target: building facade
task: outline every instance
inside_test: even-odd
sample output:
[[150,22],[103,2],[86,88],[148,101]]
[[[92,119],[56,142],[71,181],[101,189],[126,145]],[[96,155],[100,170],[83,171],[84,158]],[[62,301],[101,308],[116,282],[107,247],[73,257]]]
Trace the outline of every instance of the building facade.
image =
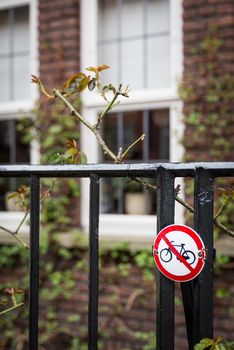
[[[0,163],[39,163],[40,147],[37,142],[32,142],[29,147],[22,144],[16,126],[23,113],[30,117],[39,95],[36,87],[30,83],[30,74],[38,75],[48,89],[61,86],[68,77],[89,67],[107,63],[111,68],[102,74],[104,85],[108,83],[130,85],[130,97],[122,101],[108,117],[103,132],[108,143],[116,153],[120,147],[126,147],[143,133],[147,135],[145,142],[137,145],[127,161],[143,162],[188,161],[232,160],[234,144],[233,92],[234,56],[234,4],[232,0],[91,0],[0,0]],[[112,241],[131,241],[137,246],[150,245],[155,235],[155,199],[143,191],[143,211],[134,212],[127,209],[127,195],[126,184],[119,182],[102,182],[100,226],[100,236]],[[83,125],[77,127],[80,132],[80,147],[87,155],[89,164],[108,160],[101,153],[95,138]],[[16,188],[16,182],[13,178],[9,183],[0,183],[0,219],[3,225],[12,228],[22,218],[22,213],[7,210],[4,197],[5,192]],[[90,122],[94,122],[105,104],[97,93],[83,92],[81,112]],[[78,222],[81,230],[88,231],[88,185],[86,180],[82,180]],[[233,313],[225,313],[225,302],[216,308],[217,320],[230,316],[231,324],[216,322],[217,335],[230,335],[233,324]],[[120,349],[125,343],[133,349],[140,349],[138,345],[134,346],[128,334],[125,340],[121,340],[119,347],[114,347],[115,339],[108,345],[110,349]],[[178,309],[178,339],[184,338],[179,326],[185,322]],[[183,223],[183,209],[177,207],[177,221]],[[137,324],[147,323],[147,308],[144,321],[136,316]],[[230,285],[231,274],[228,270],[225,284]],[[233,289],[228,302],[233,304]],[[180,349],[186,345],[178,340]],[[134,325],[134,311],[130,322]],[[3,241],[9,241],[4,233]],[[149,328],[155,322],[151,319]],[[218,276],[218,284],[223,285]]]

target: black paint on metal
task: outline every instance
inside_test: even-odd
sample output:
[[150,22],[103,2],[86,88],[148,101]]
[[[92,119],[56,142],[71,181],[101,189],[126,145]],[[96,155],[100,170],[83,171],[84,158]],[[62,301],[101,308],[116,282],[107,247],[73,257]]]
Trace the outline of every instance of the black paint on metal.
[[188,350],[192,350],[194,349],[193,340],[193,329],[194,329],[193,325],[194,317],[193,319],[194,302],[193,295],[194,297],[193,288],[193,281],[187,281],[189,282],[180,283],[183,303],[185,316],[186,326],[187,336],[188,346]]
[[[29,350],[38,350],[38,306],[39,284],[39,237],[40,205],[40,177],[57,177],[61,178],[70,177],[80,178],[85,177],[90,177],[90,235],[89,239],[90,251],[89,261],[90,265],[89,276],[89,346],[88,350],[98,350],[98,298],[99,286],[98,253],[99,200],[99,177],[132,177],[136,176],[153,178],[158,177],[158,183],[160,187],[157,193],[157,221],[158,231],[174,222],[174,177],[195,177],[195,228],[202,238],[207,250],[207,258],[204,269],[195,280],[181,284],[186,320],[189,350],[193,350],[193,345],[205,337],[213,338],[213,298],[213,203],[213,182],[215,177],[221,177],[234,176],[234,162],[213,163],[209,162],[206,163],[161,163],[121,164],[59,165],[49,166],[39,165],[0,165],[0,177],[31,177],[31,212],[30,235],[30,303],[29,328]],[[174,282],[165,277],[157,271],[157,350],[174,350]]]
[[[156,299],[157,321],[157,327],[156,331],[157,337],[157,349],[174,350],[174,282],[167,278],[157,270],[156,279]],[[166,226],[174,223],[174,176],[163,168],[161,168],[159,173],[158,182],[159,189],[157,193],[157,226],[158,232]]]
[[206,248],[207,254],[206,262],[204,268],[197,278],[193,280],[194,303],[193,322],[193,343],[196,344],[203,338],[213,338],[213,259],[214,255],[213,248],[213,186],[214,188],[213,177],[210,172],[202,168],[196,169],[195,184],[195,213],[194,217],[195,225],[195,229],[200,235]]
[[95,174],[91,174],[90,179],[90,211],[89,216],[90,216],[89,239],[89,304],[88,325],[88,329],[89,333],[88,338],[88,350],[98,350],[98,306],[99,284],[99,224],[99,177]]
[[119,164],[98,164],[76,165],[4,165],[0,165],[0,177],[9,177],[13,176],[18,177],[30,177],[32,173],[42,177],[79,177],[77,178],[86,177],[90,177],[91,173],[95,173],[101,177],[131,177],[135,176],[150,177],[155,177],[161,167],[169,171],[176,177],[194,177],[197,168],[202,168],[210,173],[214,177],[223,177],[234,176],[234,162],[204,162],[198,163],[151,163]]
[[31,177],[31,200],[30,223],[30,275],[29,302],[29,350],[38,350],[38,308],[39,286],[39,236],[40,214],[40,180],[38,176],[33,174]]

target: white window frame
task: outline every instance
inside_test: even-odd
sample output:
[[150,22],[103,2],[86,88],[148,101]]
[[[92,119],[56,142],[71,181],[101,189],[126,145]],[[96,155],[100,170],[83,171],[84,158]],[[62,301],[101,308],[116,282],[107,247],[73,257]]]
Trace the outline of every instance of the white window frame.
[[[38,0],[0,0],[0,10],[8,9],[26,5],[30,7],[29,15],[30,49],[30,73],[37,75],[39,70],[38,57]],[[21,118],[23,114],[29,114],[35,106],[35,103],[38,98],[38,90],[35,84],[30,84],[30,97],[26,100],[18,100],[14,101],[0,102],[0,120],[9,120]],[[12,230],[16,229],[18,224],[22,220],[24,213],[18,212],[0,212],[0,217],[1,225]],[[37,142],[32,142],[30,146],[30,163],[35,164],[39,162],[39,148]],[[0,230],[0,238],[1,242],[6,242],[8,243],[14,240],[10,235]],[[23,235],[27,234],[28,229],[27,225],[24,225],[23,230]],[[30,81],[30,76],[28,78]]]
[[[182,75],[183,62],[182,45],[182,0],[170,0],[170,76],[171,86],[167,88],[155,89],[147,89],[136,91],[131,91],[129,99],[122,99],[120,105],[114,110],[117,111],[169,108],[170,128],[170,161],[173,162],[181,161],[183,154],[183,147],[180,143],[184,128],[182,121],[182,103],[178,97],[177,88],[178,83]],[[149,215],[140,215],[138,216],[114,214],[100,214],[100,234],[109,238],[119,240],[131,240],[134,236],[134,241],[152,240],[155,235],[156,222],[155,216]],[[85,67],[97,65],[97,19],[98,7],[97,0],[81,0],[81,69],[84,71]],[[82,113],[90,122],[94,122],[99,109],[103,106],[103,101],[98,95],[85,92],[82,96]],[[89,163],[98,163],[98,145],[94,136],[90,134],[90,131],[82,125],[81,128],[81,146],[83,151],[87,154]],[[88,231],[89,217],[88,205],[89,201],[88,181],[82,178],[81,187],[81,223],[85,231]],[[177,216],[177,222],[183,222],[183,207],[176,208]],[[102,62],[101,63],[108,64],[108,62]]]

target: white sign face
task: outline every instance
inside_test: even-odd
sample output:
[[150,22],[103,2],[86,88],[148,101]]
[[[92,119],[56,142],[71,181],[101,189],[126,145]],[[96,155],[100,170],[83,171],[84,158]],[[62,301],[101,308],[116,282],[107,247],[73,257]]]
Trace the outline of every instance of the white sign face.
[[170,225],[161,230],[155,239],[153,253],[156,265],[161,272],[167,277],[175,281],[182,282],[188,281],[196,277],[200,273],[204,266],[205,262],[205,247],[203,242],[198,234],[194,230],[187,226],[183,225]]

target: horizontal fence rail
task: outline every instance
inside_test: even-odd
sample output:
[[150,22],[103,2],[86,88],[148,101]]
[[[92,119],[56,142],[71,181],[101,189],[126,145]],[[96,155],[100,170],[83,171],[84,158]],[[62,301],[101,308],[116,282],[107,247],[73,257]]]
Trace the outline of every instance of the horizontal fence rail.
[[118,177],[137,176],[150,177],[157,173],[161,169],[169,171],[176,177],[193,177],[198,169],[208,170],[213,177],[233,176],[234,168],[234,162],[197,162],[192,163],[159,163],[119,164],[99,164],[77,165],[0,165],[0,176],[5,177],[30,177],[33,173],[41,177],[90,177],[91,172],[102,177]]
[[[195,343],[199,342],[202,337],[213,337],[213,300],[211,296],[213,292],[213,186],[214,178],[234,176],[234,162],[208,162],[204,163],[191,163],[117,164],[63,165],[0,165],[0,177],[30,177],[31,197],[30,220],[30,262],[29,343],[29,350],[38,350],[38,309],[39,287],[39,262],[40,192],[40,178],[56,177],[61,178],[72,177],[77,178],[90,177],[90,199],[89,260],[89,281],[88,350],[98,350],[98,311],[99,277],[99,255],[98,251],[99,235],[99,215],[100,179],[110,177],[145,177],[156,178],[158,186],[157,197],[157,228],[158,232],[166,226],[174,223],[174,211],[175,203],[174,182],[176,177],[194,177],[194,201],[195,205],[194,220],[194,227],[201,236],[208,252],[206,264],[201,274],[192,281],[181,283],[182,294],[185,314],[188,342],[188,349],[192,350]],[[157,335],[157,350],[174,350],[174,293],[175,283],[167,278],[157,271],[157,325],[156,329]]]

